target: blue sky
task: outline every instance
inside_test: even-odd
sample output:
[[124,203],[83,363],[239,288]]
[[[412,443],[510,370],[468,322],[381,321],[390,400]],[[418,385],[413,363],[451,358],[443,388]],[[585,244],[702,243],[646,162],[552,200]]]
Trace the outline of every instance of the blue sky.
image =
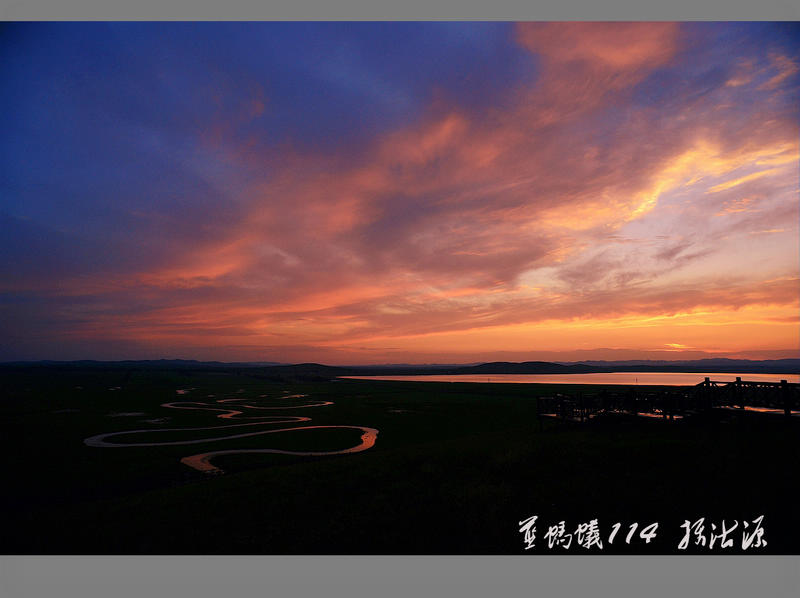
[[[798,25],[793,23],[575,24],[457,23],[136,23],[5,23],[0,31],[0,229],[3,260],[0,294],[1,359],[162,357],[347,362],[492,359],[607,349],[641,355],[675,345],[704,354],[780,355],[797,345],[790,314],[795,313],[797,222]],[[757,259],[769,268],[722,276],[726,262]],[[763,342],[738,343],[733,339],[755,326],[770,331]],[[654,317],[688,317],[686,324],[664,321],[658,333],[640,323]],[[629,335],[618,335],[620,317],[634,322]],[[577,325],[593,329],[584,347]],[[688,291],[673,298],[675,285]]]

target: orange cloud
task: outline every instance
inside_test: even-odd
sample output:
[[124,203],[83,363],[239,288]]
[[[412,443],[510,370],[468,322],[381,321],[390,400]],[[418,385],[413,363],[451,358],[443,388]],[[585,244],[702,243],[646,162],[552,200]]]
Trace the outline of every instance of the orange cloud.
[[[112,281],[76,281],[68,286],[84,335],[114,333],[139,342],[172,341],[207,346],[217,341],[230,346],[313,347],[365,355],[395,346],[405,351],[459,356],[477,345],[493,351],[609,346],[693,348],[747,348],[741,339],[781,348],[797,338],[786,319],[797,307],[797,271],[788,271],[774,256],[786,247],[753,246],[752,254],[767,266],[728,273],[723,247],[727,235],[733,244],[755,233],[777,232],[794,208],[798,153],[796,122],[766,102],[779,92],[777,82],[758,91],[744,78],[721,77],[716,88],[697,93],[675,86],[675,97],[654,106],[632,104],[629,91],[655,69],[671,66],[684,47],[680,25],[673,23],[522,23],[515,29],[519,43],[542,58],[543,72],[528,88],[510,90],[502,109],[479,111],[437,102],[416,122],[374,138],[363,147],[332,153],[231,142],[226,122],[209,124],[226,157],[262,172],[236,199],[240,212],[224,235],[188,243],[155,267]],[[241,119],[258,118],[264,104],[257,94],[241,106]],[[757,208],[760,216],[745,228],[731,214]],[[737,104],[733,95],[747,92],[765,104]],[[103,302],[127,306],[128,314],[103,313]],[[101,292],[95,301],[78,296],[88,283]],[[776,58],[782,74],[791,68]]]
[[772,70],[778,72],[762,85],[762,89],[773,89],[777,87],[800,70],[797,60],[791,57],[782,54],[772,53],[770,56]]
[[563,23],[519,23],[517,30],[517,37],[521,44],[530,50],[543,55],[548,62],[556,64],[575,62],[587,63],[593,67],[618,73],[646,68],[651,69],[669,62],[677,50],[679,41],[679,24],[666,22],[567,22]]

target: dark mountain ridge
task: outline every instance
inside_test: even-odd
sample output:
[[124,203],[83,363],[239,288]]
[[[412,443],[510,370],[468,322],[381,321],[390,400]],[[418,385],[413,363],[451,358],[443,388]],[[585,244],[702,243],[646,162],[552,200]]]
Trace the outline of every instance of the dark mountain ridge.
[[316,363],[285,364],[273,362],[228,362],[162,359],[158,360],[97,361],[91,360],[69,361],[29,361],[7,362],[0,364],[0,368],[69,368],[152,369],[156,370],[171,369],[246,369],[256,375],[275,376],[310,377],[321,379],[330,379],[340,376],[413,375],[502,374],[568,374],[626,372],[679,372],[696,373],[705,372],[734,373],[800,374],[800,359],[763,360],[709,359],[678,361],[652,361],[648,360],[567,362],[563,363],[535,361],[517,362],[491,362],[474,365],[406,365],[332,366]]

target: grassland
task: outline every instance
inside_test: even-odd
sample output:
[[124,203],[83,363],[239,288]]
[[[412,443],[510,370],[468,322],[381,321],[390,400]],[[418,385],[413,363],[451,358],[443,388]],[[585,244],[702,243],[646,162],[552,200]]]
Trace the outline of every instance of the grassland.
[[[597,517],[606,534],[614,522],[660,523],[660,534],[651,544],[616,542],[603,553],[675,553],[683,521],[706,517],[708,522],[752,519],[763,513],[768,545],[758,553],[800,553],[800,515],[797,506],[798,421],[756,414],[731,414],[701,421],[616,420],[574,425],[537,420],[535,396],[576,390],[564,385],[265,380],[252,370],[149,370],[101,368],[9,367],[0,372],[5,523],[0,549],[5,554],[512,554],[525,552],[517,522],[536,513],[544,525],[562,520],[574,525]],[[380,429],[376,446],[359,454],[325,457],[247,454],[218,457],[226,475],[208,476],[184,466],[179,459],[190,454],[220,449],[279,446],[269,435],[184,446],[98,448],[85,446],[82,440],[100,433],[161,427],[198,427],[225,424],[208,412],[163,408],[162,402],[282,395],[288,391],[335,404],[285,412],[312,418],[312,425],[358,425]],[[319,450],[353,444],[352,431],[326,430],[316,434],[281,437],[280,449]],[[732,552],[694,547],[689,550],[703,554]],[[196,389],[177,396],[176,389]]]

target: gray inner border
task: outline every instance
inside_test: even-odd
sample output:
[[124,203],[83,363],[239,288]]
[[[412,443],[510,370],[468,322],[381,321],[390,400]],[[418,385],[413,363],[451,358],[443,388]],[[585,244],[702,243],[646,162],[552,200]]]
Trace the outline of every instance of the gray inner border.
[[319,0],[173,0],[5,0],[0,0],[0,20],[800,20],[800,4],[793,0],[605,0],[473,0]]
[[382,598],[435,597],[544,596],[549,598],[614,597],[629,596],[652,598],[694,597],[713,598],[796,598],[800,593],[800,571],[796,557],[714,557],[593,557],[581,556],[441,557],[331,556],[326,557],[288,556],[266,557],[240,556],[210,557],[162,556],[158,557],[61,557],[7,557],[0,563],[0,595],[6,598],[83,598],[97,596],[112,598],[157,597],[183,598],[272,596],[288,598],[371,596]]

